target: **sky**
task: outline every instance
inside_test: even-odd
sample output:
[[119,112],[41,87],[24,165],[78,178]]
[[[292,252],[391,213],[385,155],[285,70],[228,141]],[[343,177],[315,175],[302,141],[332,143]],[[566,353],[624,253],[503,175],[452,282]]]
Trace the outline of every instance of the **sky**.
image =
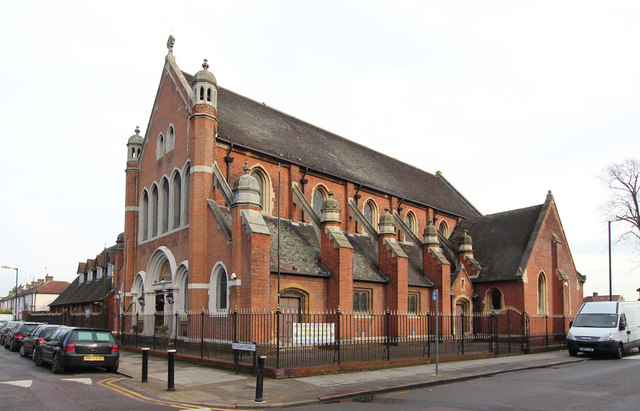
[[[194,74],[206,57],[219,85],[426,171],[442,173],[483,215],[542,204],[549,190],[553,193],[577,270],[587,277],[584,294],[609,294],[607,220],[601,209],[610,192],[598,177],[607,165],[640,156],[640,52],[640,1],[181,1],[50,2],[28,0],[4,3],[0,17],[0,123],[4,132],[0,133],[0,264],[19,268],[19,283],[31,282],[48,274],[71,283],[76,276],[78,263],[94,257],[106,246],[112,246],[124,226],[126,143],[137,125],[145,133],[163,67],[168,35],[175,36],[174,54],[180,69]],[[640,284],[640,261],[637,245],[614,242],[612,251],[613,293],[636,301]],[[0,272],[0,297],[15,286],[16,271],[3,268]],[[614,240],[625,228],[616,222],[611,226]]]

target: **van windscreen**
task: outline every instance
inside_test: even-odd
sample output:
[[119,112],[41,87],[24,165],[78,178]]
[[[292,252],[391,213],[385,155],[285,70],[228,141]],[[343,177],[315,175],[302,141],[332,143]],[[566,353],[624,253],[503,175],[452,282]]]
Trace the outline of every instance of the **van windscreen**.
[[575,319],[573,326],[576,327],[584,327],[607,328],[614,328],[617,326],[617,322],[618,318],[617,314],[578,314]]

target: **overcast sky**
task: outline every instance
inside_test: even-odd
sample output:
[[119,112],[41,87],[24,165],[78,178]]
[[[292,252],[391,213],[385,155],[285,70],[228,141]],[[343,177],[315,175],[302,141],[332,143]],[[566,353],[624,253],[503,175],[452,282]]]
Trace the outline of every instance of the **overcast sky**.
[[[124,230],[126,143],[137,125],[145,133],[163,67],[168,35],[176,36],[174,51],[179,68],[195,74],[206,57],[219,85],[432,173],[440,170],[484,215],[541,204],[552,189],[578,271],[587,276],[585,296],[595,291],[608,295],[607,223],[599,209],[609,194],[597,177],[608,164],[640,156],[640,52],[640,2],[596,1],[463,1],[375,2],[315,1],[80,2],[22,1],[3,3],[0,19],[0,81],[1,166],[0,193],[0,264],[19,268],[20,284],[49,275],[71,282],[75,278],[78,262],[93,258]],[[637,255],[631,245],[619,244],[613,248],[613,293],[637,300],[640,270]],[[0,270],[0,297],[15,286],[15,270]],[[623,229],[613,224],[614,236]]]

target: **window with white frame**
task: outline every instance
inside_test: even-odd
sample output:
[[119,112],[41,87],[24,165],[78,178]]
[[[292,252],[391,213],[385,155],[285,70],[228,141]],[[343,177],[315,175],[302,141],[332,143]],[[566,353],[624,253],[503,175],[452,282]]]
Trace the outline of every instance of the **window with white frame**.
[[168,131],[167,130],[166,150],[167,152],[172,151],[175,145],[175,133],[173,125],[170,125]]
[[141,212],[140,223],[142,235],[142,241],[147,240],[148,236],[148,221],[149,205],[149,201],[147,191],[144,191],[142,196],[141,207]]
[[223,311],[228,309],[228,286],[226,270],[222,267],[218,267],[211,276],[209,295],[209,311]]
[[322,208],[325,201],[327,197],[326,189],[322,186],[318,186],[314,191],[312,199],[312,206],[318,217],[322,219]]
[[169,184],[168,179],[164,178],[161,183],[161,229],[162,233],[167,233],[169,226]]
[[165,148],[165,142],[163,134],[160,134],[157,139],[156,152],[156,159],[158,160],[163,157]]
[[180,226],[181,212],[181,196],[182,190],[181,179],[180,174],[176,171],[173,176],[172,181],[172,187],[173,195],[172,199],[173,209],[173,221],[172,225],[174,229]]

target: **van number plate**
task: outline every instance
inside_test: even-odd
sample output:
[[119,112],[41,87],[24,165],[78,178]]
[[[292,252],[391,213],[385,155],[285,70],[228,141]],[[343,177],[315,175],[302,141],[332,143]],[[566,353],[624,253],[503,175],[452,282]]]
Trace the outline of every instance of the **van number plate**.
[[590,347],[580,347],[580,351],[587,352],[593,352],[594,350],[594,348]]
[[104,357],[102,356],[84,356],[84,361],[104,361]]

